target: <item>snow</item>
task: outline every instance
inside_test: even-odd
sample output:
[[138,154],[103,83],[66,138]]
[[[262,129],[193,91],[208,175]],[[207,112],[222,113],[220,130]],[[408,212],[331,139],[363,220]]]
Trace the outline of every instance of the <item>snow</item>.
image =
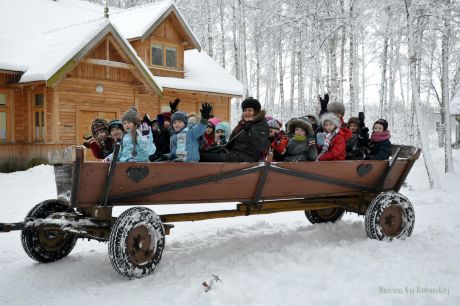
[[242,84],[231,75],[204,52],[199,52],[196,50],[189,50],[184,52],[184,66],[185,74],[183,79],[179,78],[165,77],[156,76],[155,79],[163,88],[172,88],[195,91],[200,91],[216,93],[222,93],[234,95],[242,95],[243,89]]
[[[7,305],[203,305],[460,305],[460,265],[458,261],[460,225],[459,188],[460,174],[441,175],[442,190],[429,190],[423,159],[419,159],[415,164],[401,192],[410,199],[414,206],[416,218],[414,232],[409,239],[380,242],[366,238],[363,216],[348,214],[337,224],[310,225],[302,212],[294,212],[255,216],[177,223],[166,238],[166,247],[161,261],[152,276],[130,281],[118,275],[111,267],[105,243],[79,240],[76,247],[69,256],[55,263],[39,264],[31,260],[22,249],[19,232],[0,234],[0,305]],[[53,169],[49,166],[38,166],[27,171],[0,175],[0,222],[20,221],[37,202],[56,197]],[[151,207],[159,214],[201,210],[234,208],[234,202],[221,204],[175,205]],[[443,172],[443,150],[432,151],[438,173]],[[216,283],[209,292],[205,292],[202,282],[211,280],[214,273],[223,281]],[[454,150],[456,169],[460,168],[460,151]],[[127,208],[115,208],[115,214],[119,214]],[[428,293],[429,288],[436,288],[440,293]]]

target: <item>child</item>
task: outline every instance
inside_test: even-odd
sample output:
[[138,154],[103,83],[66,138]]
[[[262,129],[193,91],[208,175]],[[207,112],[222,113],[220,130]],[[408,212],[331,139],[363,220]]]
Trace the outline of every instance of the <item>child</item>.
[[156,149],[155,145],[154,145],[151,131],[146,135],[142,135],[142,131],[138,130],[141,124],[136,108],[132,107],[122,116],[122,123],[126,132],[122,139],[119,161],[124,162],[145,162],[149,161],[149,156],[154,154]]
[[204,134],[201,139],[201,149],[204,150],[208,149],[208,148],[214,144],[215,140],[215,129],[217,124],[221,122],[222,121],[218,118],[212,118],[208,120],[208,124]]
[[288,133],[293,134],[293,137],[289,140],[284,158],[284,161],[294,162],[301,161],[312,161],[316,160],[317,156],[316,142],[310,140],[315,137],[312,126],[306,120],[300,119],[295,119],[290,121],[288,127]]
[[360,112],[359,117],[351,117],[348,121],[348,128],[352,133],[352,137],[347,141],[346,146],[346,160],[359,160],[364,159],[364,157],[369,150],[367,144],[369,136],[368,133],[368,129],[365,125],[364,120],[364,113]]
[[231,130],[230,125],[228,122],[221,122],[216,125],[215,138],[215,144],[220,145],[225,145],[228,141],[230,134]]
[[388,129],[388,122],[384,119],[379,119],[374,123],[373,128],[373,132],[371,136],[370,141],[371,150],[369,154],[364,159],[371,160],[385,160],[389,158],[391,154],[391,143],[389,139],[391,138],[390,132]]
[[86,140],[83,144],[85,147],[90,148],[94,156],[99,159],[103,159],[112,153],[113,149],[113,144],[112,140],[109,136],[109,133],[107,129],[109,123],[103,118],[95,118],[91,124],[91,134],[89,137],[85,137]]
[[326,113],[322,115],[321,120],[324,131],[324,142],[320,149],[320,153],[317,160],[324,161],[345,160],[346,154],[345,145],[346,147],[346,134],[343,128],[340,128],[340,119],[335,115],[331,113]]
[[122,139],[124,134],[124,130],[123,125],[121,121],[117,119],[110,121],[108,125],[108,131],[114,143],[118,142]]
[[310,113],[305,116],[308,120],[309,122],[312,126],[313,130],[315,134],[316,135],[319,131],[320,133],[320,120],[318,116],[314,113]]
[[171,118],[173,129],[171,139],[171,152],[164,157],[164,158],[168,160],[188,162],[194,161],[196,162],[200,160],[199,147],[199,139],[206,130],[208,121],[213,107],[207,103],[203,103],[200,111],[202,119],[196,126],[187,126],[188,120],[186,113],[178,111],[173,114]]
[[[271,149],[273,153],[273,161],[282,161],[288,145],[289,139],[285,132],[281,130],[282,123],[275,119],[270,119],[267,123],[269,127],[269,140],[270,142],[269,149]],[[268,153],[268,148],[267,151],[264,155],[265,157]]]

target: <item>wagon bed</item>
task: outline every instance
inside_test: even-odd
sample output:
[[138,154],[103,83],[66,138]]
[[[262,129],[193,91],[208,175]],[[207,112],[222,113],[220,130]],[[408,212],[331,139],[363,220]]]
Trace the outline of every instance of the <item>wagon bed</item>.
[[[411,234],[414,222],[413,208],[408,199],[398,193],[411,168],[420,155],[420,149],[409,146],[393,146],[393,154],[389,160],[381,161],[368,160],[313,162],[271,162],[271,154],[265,162],[255,163],[190,163],[170,162],[148,163],[109,163],[85,161],[83,147],[75,147],[59,152],[52,157],[55,169],[58,198],[40,203],[32,209],[24,222],[12,223],[0,223],[0,231],[22,229],[22,239],[25,250],[33,259],[43,262],[56,260],[66,256],[74,246],[77,238],[88,238],[109,242],[109,256],[114,267],[120,274],[129,277],[138,277],[151,273],[160,259],[164,244],[164,237],[177,222],[302,210],[312,223],[333,222],[339,219],[345,211],[366,215],[365,224],[368,237],[381,240],[406,237]],[[191,203],[212,203],[213,211],[156,215],[151,209],[135,207],[129,209],[117,218],[112,216],[112,207],[119,206],[186,204]],[[238,202],[234,210],[219,210],[220,202]],[[40,252],[33,252],[37,245],[41,247]]]

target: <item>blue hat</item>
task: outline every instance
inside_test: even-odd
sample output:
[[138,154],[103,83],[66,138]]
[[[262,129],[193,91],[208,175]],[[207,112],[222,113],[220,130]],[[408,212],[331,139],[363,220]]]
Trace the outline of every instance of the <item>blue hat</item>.
[[186,113],[181,111],[177,111],[171,115],[171,121],[172,123],[177,120],[183,121],[185,124],[186,126],[188,123],[188,117]]

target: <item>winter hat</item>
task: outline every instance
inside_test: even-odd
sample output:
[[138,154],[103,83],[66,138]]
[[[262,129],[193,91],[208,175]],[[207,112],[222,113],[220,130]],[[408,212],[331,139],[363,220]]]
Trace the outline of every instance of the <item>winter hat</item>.
[[279,121],[275,119],[272,119],[267,122],[267,123],[269,127],[270,128],[280,130],[282,125]]
[[131,122],[138,126],[140,125],[140,119],[139,119],[137,110],[133,105],[128,111],[123,114],[122,118],[122,122],[126,121]]
[[298,118],[296,119],[291,119],[288,123],[287,129],[289,134],[294,134],[296,128],[300,128],[304,130],[306,133],[306,135],[312,135],[314,134],[313,129],[310,123],[302,119]]
[[265,116],[265,121],[267,121],[267,122],[273,119],[273,117],[268,115]]
[[345,113],[345,108],[343,104],[344,103],[336,102],[331,102],[333,103],[329,103],[327,107],[327,112],[330,113],[338,113],[342,114],[342,117]]
[[351,123],[353,123],[357,125],[358,126],[360,125],[360,121],[358,117],[350,117],[347,124],[347,127],[349,127]]
[[247,108],[253,108],[255,112],[257,112],[261,110],[261,106],[260,102],[252,97],[249,97],[243,101],[241,105],[243,111]]
[[304,117],[310,118],[314,118],[315,121],[318,126],[320,124],[320,120],[317,114],[313,113],[310,113],[308,114]]
[[331,121],[336,127],[337,128],[341,127],[340,120],[335,114],[331,113],[324,113],[321,118],[321,124],[324,128],[324,123],[327,121]]
[[110,135],[111,130],[115,127],[119,128],[120,129],[124,132],[124,130],[123,125],[121,121],[117,119],[110,121],[108,125],[108,128],[107,128]]
[[379,124],[383,126],[385,132],[387,130],[388,126],[388,122],[384,119],[379,119],[373,124],[376,125],[374,124]]
[[98,131],[105,130],[107,131],[108,123],[104,118],[96,118],[92,121],[91,125],[91,129],[93,137],[95,137],[95,136]]
[[214,117],[215,118],[210,118],[208,121],[208,127],[210,124],[214,127],[217,127],[215,126],[221,122],[222,121],[218,118]]
[[162,113],[157,116],[162,116],[164,121],[169,121],[170,123],[171,119],[171,112],[164,112]]
[[188,123],[188,117],[186,113],[181,111],[177,111],[171,115],[171,121],[172,123],[177,120],[183,121],[185,124],[186,126]]

